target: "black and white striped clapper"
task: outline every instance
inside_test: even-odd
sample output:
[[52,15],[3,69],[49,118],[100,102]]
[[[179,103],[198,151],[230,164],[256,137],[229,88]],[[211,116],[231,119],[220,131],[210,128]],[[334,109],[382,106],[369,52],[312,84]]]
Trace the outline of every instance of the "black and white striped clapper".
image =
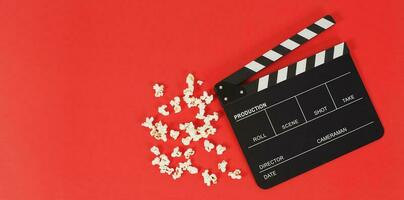
[[336,23],[331,16],[325,16],[244,66],[215,85],[215,90],[234,131],[256,181],[261,188],[268,188],[278,184],[380,138],[383,134],[383,127],[371,102],[367,92],[358,73],[345,43],[340,43],[294,63],[270,74],[263,76],[252,82],[242,83],[250,77],[332,26]]

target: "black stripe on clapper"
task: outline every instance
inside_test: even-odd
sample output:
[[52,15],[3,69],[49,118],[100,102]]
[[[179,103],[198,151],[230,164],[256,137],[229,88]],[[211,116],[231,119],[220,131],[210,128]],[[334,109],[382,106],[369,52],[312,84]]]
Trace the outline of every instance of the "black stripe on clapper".
[[256,60],[255,58],[255,62],[257,62],[265,66],[267,66],[273,63],[273,61],[263,56],[258,57]]
[[296,72],[296,67],[297,63],[295,63],[290,65],[289,64],[287,73],[287,77],[286,81],[287,80],[295,76]]
[[278,45],[278,46],[272,49],[274,51],[282,55],[285,55],[291,51],[292,50],[290,50],[285,47],[281,45]]
[[326,63],[332,60],[333,60],[334,48],[330,48],[326,50],[325,55],[325,59],[324,63]]
[[306,71],[314,67],[315,63],[315,55],[307,58],[306,66],[306,70],[304,71]]

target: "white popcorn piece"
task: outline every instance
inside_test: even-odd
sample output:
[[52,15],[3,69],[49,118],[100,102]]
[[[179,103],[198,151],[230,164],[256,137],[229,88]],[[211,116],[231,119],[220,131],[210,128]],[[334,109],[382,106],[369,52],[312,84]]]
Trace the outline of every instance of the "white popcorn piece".
[[218,169],[223,173],[227,172],[226,171],[227,163],[228,165],[227,161],[224,160],[219,163],[218,164]]
[[214,150],[214,144],[209,141],[210,140],[205,140],[204,143],[204,147],[207,152],[210,152],[213,148]]
[[152,165],[155,166],[155,165],[159,165],[161,161],[159,157],[155,157],[152,161]]
[[158,111],[160,114],[164,116],[168,116],[169,114],[170,113],[166,110],[167,106],[168,105],[163,105],[159,107],[158,106]]
[[160,121],[156,123],[155,124],[151,129],[150,134],[150,135],[154,137],[157,140],[161,140],[165,142],[167,141],[167,135],[166,137],[167,132],[167,128],[168,126]]
[[153,88],[155,92],[155,97],[160,97],[164,95],[164,85],[160,85],[156,83],[156,84],[153,85]]
[[160,173],[164,174],[165,173],[169,175],[171,175],[173,173],[174,169],[169,167],[165,165],[161,165],[160,167],[159,165]]
[[187,169],[187,171],[191,174],[197,174],[198,173],[198,169],[196,167],[192,166],[188,166]]
[[194,85],[194,81],[195,79],[193,74],[189,73],[186,78],[186,82],[188,86],[189,87],[193,87]]
[[199,111],[195,117],[195,118],[200,119],[204,120],[203,119],[205,118],[204,114],[205,116],[205,112],[206,104],[202,103],[201,103],[197,105],[199,106],[198,107]]
[[144,121],[141,125],[147,128],[151,129],[154,125],[153,124],[154,118],[152,117],[146,117],[145,123]]
[[190,136],[188,136],[186,137],[181,139],[182,143],[186,146],[188,146],[190,143],[192,139]]
[[167,155],[163,154],[161,154],[159,155],[160,161],[159,165],[161,166],[163,165],[168,166],[170,163],[170,161]]
[[170,101],[170,105],[173,107],[174,111],[174,113],[178,113],[181,112],[180,99],[177,95],[175,98],[174,96],[174,99]]
[[195,154],[195,152],[192,148],[188,148],[183,154],[186,159],[188,159]]
[[217,178],[215,174],[213,173],[209,174],[209,170],[205,170],[202,174],[203,180],[204,178],[204,182],[207,186],[211,186],[212,184],[216,184],[217,182]]
[[178,167],[182,170],[187,170],[188,167],[192,165],[192,163],[190,159],[188,159],[184,162],[180,162],[178,163]]
[[207,91],[203,91],[203,93],[201,97],[199,98],[204,101],[205,101],[205,102],[208,106],[213,100],[213,95],[209,95]]
[[183,170],[179,167],[176,167],[174,173],[172,174],[172,178],[175,180],[179,179],[182,175],[183,174]]
[[241,175],[241,171],[238,169],[237,169],[232,172],[228,172],[228,176],[232,178],[233,179],[241,179],[242,178]]
[[165,142],[167,141],[167,135],[166,137],[167,129],[167,125],[162,123],[161,121],[158,122],[153,125],[153,119],[152,117],[150,118],[146,118],[146,122],[145,122],[141,125],[144,126],[150,129],[150,135],[156,139],[157,140],[161,140]]
[[182,152],[180,151],[178,146],[174,148],[172,154],[171,152],[171,157],[174,157],[172,158],[176,157],[180,157],[182,154]]
[[202,80],[198,80],[197,83],[197,84],[201,86],[203,83],[203,81]]
[[152,147],[151,147],[150,151],[155,155],[157,156],[160,155],[160,152],[158,147],[154,146]]
[[180,133],[179,131],[174,130],[170,130],[170,137],[174,139],[175,141],[177,139]]
[[227,148],[223,146],[219,144],[219,145],[216,146],[216,151],[217,155],[222,155],[226,149]]

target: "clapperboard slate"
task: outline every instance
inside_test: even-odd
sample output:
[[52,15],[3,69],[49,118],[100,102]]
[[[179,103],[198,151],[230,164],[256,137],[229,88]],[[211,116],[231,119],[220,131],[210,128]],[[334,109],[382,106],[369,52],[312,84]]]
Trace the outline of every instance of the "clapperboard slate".
[[242,84],[245,80],[272,63],[335,24],[332,16],[325,16],[240,69],[215,85],[215,90],[228,117],[258,185],[262,188],[269,188],[369,143],[383,136],[383,128],[356,69],[345,43],[341,43],[297,62],[249,83]]

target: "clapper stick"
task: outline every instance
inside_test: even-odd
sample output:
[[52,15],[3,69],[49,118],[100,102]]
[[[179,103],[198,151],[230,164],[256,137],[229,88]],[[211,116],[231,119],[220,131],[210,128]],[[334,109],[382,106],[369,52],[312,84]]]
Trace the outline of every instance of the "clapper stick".
[[335,20],[331,16],[327,15],[309,26],[305,28],[293,36],[288,39],[284,41],[274,48],[268,51],[259,57],[247,64],[242,68],[229,76],[217,84],[216,83],[215,89],[218,94],[222,94],[222,99],[224,102],[228,101],[230,97],[235,95],[235,93],[239,94],[243,94],[244,91],[238,87],[236,87],[246,80],[250,77],[279,59],[303,44],[316,36],[325,30],[329,28],[335,24]]

